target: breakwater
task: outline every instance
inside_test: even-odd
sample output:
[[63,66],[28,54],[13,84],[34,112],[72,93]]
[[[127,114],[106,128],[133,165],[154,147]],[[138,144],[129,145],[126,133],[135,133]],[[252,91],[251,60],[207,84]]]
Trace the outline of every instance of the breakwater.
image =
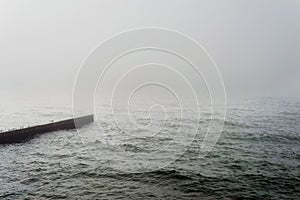
[[0,144],[6,144],[23,142],[28,140],[36,135],[49,132],[60,130],[65,130],[79,128],[94,121],[94,116],[92,115],[89,115],[85,116],[54,122],[35,126],[12,130],[0,133]]

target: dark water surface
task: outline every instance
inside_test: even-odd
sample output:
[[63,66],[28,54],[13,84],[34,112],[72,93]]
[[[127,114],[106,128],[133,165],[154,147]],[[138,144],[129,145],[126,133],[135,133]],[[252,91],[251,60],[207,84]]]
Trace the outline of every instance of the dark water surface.
[[[148,199],[300,199],[300,103],[270,99],[244,101],[238,104],[228,105],[228,113],[223,132],[216,146],[206,157],[199,159],[198,155],[200,138],[196,138],[183,155],[166,167],[152,171],[138,171],[134,173],[126,173],[117,167],[126,163],[130,169],[131,161],[120,163],[120,152],[128,152],[132,157],[146,155],[164,141],[174,141],[175,146],[183,145],[172,136],[173,129],[180,123],[178,118],[172,116],[168,118],[164,128],[161,132],[165,132],[164,137],[145,137],[142,133],[139,139],[132,140],[124,138],[122,130],[117,128],[111,121],[111,115],[104,115],[99,126],[93,125],[84,128],[79,135],[74,131],[60,131],[41,135],[26,143],[0,146],[0,199]],[[54,119],[63,119],[71,116],[71,108],[41,103],[33,105],[27,104],[17,108],[14,104],[1,107],[0,124],[1,129],[41,123]],[[200,122],[187,118],[183,118],[185,127],[192,127],[200,123],[200,136],[202,127],[206,124],[210,117],[204,113]],[[165,155],[153,154],[151,160],[159,162]],[[98,136],[91,140],[80,138],[82,135],[89,136],[93,134]],[[99,128],[103,129],[103,135],[95,134]],[[144,115],[140,112],[140,122],[143,123]],[[166,152],[171,152],[176,149],[168,148]]]

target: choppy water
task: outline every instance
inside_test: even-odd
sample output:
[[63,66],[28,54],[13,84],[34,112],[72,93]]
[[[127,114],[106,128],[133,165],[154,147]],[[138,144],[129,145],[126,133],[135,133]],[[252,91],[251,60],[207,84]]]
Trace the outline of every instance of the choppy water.
[[[146,157],[145,166],[152,165],[147,156],[156,148],[162,149],[150,157],[154,163],[164,162],[167,157],[174,152],[183,144],[172,134],[180,122],[175,114],[164,121],[164,128],[157,131],[165,134],[149,137],[139,128],[134,129],[126,123],[121,121],[121,129],[114,124],[110,114],[105,112],[100,118],[100,123],[84,127],[78,136],[76,131],[60,131],[41,135],[26,143],[0,146],[0,199],[139,199],[225,199],[300,199],[300,103],[267,99],[242,101],[238,104],[229,105],[223,133],[215,147],[206,157],[199,159],[198,155],[200,138],[196,138],[183,155],[166,167],[153,171],[142,170],[138,173],[125,173],[121,167],[137,167],[130,160],[119,162],[123,155],[140,158]],[[1,129],[41,123],[54,119],[63,119],[71,116],[71,108],[43,103],[33,105],[29,103],[20,104],[11,103],[2,106],[0,117]],[[185,118],[181,120],[187,131],[200,123],[200,137],[202,128],[208,121],[209,115],[204,112],[200,122],[194,119]],[[142,109],[136,116],[141,124],[148,119]],[[135,136],[140,135],[139,139],[124,136],[124,130],[131,131]],[[169,141],[172,145],[164,150],[163,141]],[[160,127],[159,123],[154,127]]]

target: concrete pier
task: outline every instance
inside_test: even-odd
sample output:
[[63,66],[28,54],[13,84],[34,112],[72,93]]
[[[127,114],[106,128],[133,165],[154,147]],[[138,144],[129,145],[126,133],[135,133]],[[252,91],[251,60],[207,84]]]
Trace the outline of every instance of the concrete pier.
[[79,128],[84,125],[91,123],[95,120],[93,115],[88,115],[86,116],[69,119],[56,122],[45,124],[14,130],[4,132],[0,133],[0,144],[5,144],[18,143],[26,141],[38,134],[39,134],[56,131],[59,130],[65,130]]

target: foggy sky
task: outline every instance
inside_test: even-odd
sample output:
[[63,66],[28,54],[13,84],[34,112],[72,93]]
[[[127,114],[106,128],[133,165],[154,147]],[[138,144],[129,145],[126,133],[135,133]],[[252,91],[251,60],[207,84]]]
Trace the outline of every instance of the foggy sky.
[[0,0],[0,92],[2,100],[5,96],[27,97],[42,96],[46,98],[60,98],[71,99],[73,84],[78,70],[83,60],[96,45],[117,33],[139,27],[163,27],[180,31],[194,38],[205,47],[218,65],[223,76],[227,92],[228,98],[266,96],[280,96],[286,98],[294,97],[299,98],[300,72],[300,2],[296,0],[215,0],[199,1],[163,0],[142,1],[138,0],[100,1],[82,1],[71,0],[59,1],[48,0],[44,1],[32,0],[21,1],[11,0]]

